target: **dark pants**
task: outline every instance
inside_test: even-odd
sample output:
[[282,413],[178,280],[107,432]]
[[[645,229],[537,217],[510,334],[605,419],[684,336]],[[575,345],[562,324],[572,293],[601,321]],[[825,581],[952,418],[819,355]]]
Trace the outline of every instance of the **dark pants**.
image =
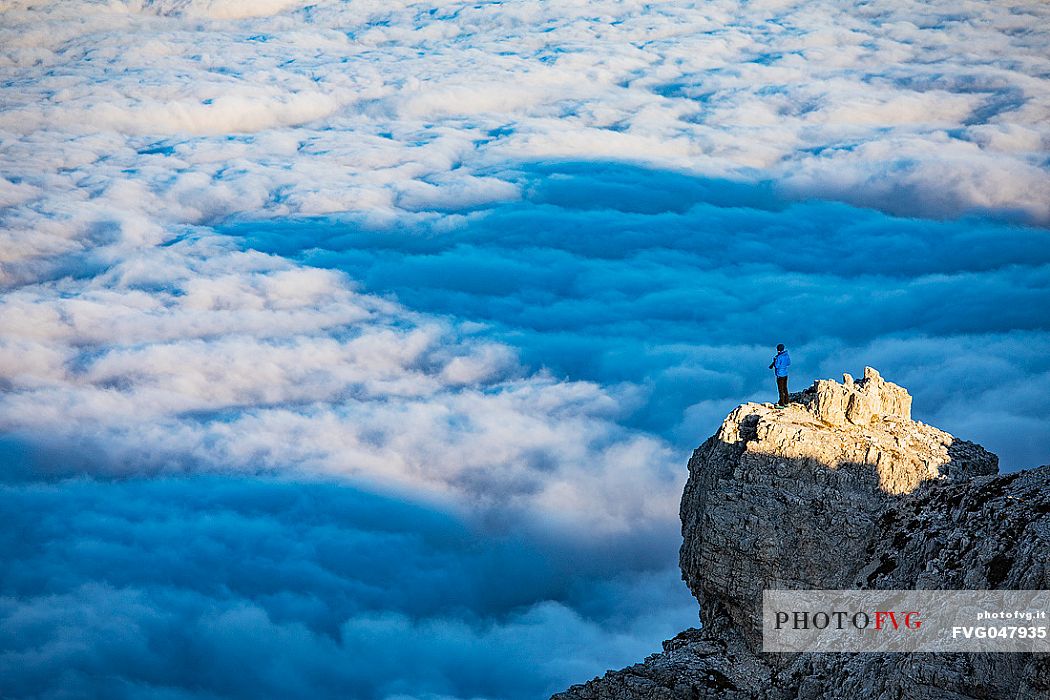
[[786,376],[776,378],[779,395],[779,399],[778,403],[781,405],[787,405],[789,402],[788,387],[787,389],[788,377]]

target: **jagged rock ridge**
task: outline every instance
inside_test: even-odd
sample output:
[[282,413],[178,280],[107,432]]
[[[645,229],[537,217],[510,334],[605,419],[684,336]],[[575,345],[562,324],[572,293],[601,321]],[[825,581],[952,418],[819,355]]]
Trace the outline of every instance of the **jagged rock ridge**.
[[854,700],[902,698],[1007,698],[1025,700],[1050,697],[1050,662],[1043,656],[1017,654],[762,654],[761,649],[761,596],[763,588],[1046,589],[1050,581],[1046,554],[1050,549],[1050,467],[997,477],[997,457],[978,446],[911,419],[911,396],[867,367],[862,380],[819,380],[782,410],[767,404],[744,404],[729,414],[717,433],[693,453],[681,506],[683,537],[680,560],[683,578],[699,602],[703,628],[684,631],[645,662],[559,693],[556,700],[719,698],[850,698]]

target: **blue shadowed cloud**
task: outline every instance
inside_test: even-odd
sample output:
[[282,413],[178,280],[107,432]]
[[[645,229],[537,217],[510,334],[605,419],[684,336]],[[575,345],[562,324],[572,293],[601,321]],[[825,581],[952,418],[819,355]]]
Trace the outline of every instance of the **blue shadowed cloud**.
[[[796,390],[814,379],[872,363],[916,393],[916,416],[984,443],[1003,456],[1005,467],[1030,466],[1049,451],[1045,430],[1027,419],[1048,409],[1047,400],[1033,398],[1049,387],[1040,350],[1050,326],[1050,253],[1042,230],[977,218],[942,221],[903,218],[833,202],[786,202],[769,187],[707,180],[623,163],[535,163],[499,173],[526,193],[520,200],[467,211],[451,225],[444,217],[410,227],[378,228],[349,218],[234,223],[219,230],[241,237],[245,246],[346,272],[369,293],[392,294],[407,307],[485,325],[478,334],[519,348],[525,365],[573,379],[634,387],[627,425],[661,435],[685,450],[712,432],[723,414],[745,398],[768,398],[767,356],[776,342],[785,341],[794,351]],[[1017,401],[1010,382],[1033,384],[1033,397]],[[1015,427],[1004,431],[1004,414],[1016,418]]]
[[604,666],[620,665],[650,650],[651,637],[672,634],[695,614],[688,594],[665,584],[673,569],[626,567],[615,557],[536,545],[516,536],[491,537],[429,507],[333,483],[199,475],[105,482],[84,478],[0,486],[0,508],[5,524],[0,540],[5,565],[0,574],[0,668],[5,698],[31,696],[46,688],[52,696],[227,698],[288,697],[540,697]]

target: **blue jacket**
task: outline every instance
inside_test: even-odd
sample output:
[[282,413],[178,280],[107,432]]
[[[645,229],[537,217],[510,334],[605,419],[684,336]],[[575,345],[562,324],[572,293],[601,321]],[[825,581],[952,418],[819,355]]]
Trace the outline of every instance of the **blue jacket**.
[[777,353],[772,362],[775,374],[778,377],[784,377],[788,376],[788,368],[791,363],[790,357],[787,351],[785,350]]

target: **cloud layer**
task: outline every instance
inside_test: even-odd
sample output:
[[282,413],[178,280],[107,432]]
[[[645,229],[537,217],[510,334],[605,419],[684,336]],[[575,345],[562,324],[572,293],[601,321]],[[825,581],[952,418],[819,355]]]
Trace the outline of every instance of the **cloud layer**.
[[194,470],[285,471],[332,474],[448,498],[451,506],[517,520],[538,512],[538,519],[615,532],[655,523],[670,529],[682,479],[666,443],[644,433],[627,431],[614,421],[622,411],[612,395],[594,383],[558,381],[544,374],[523,375],[512,350],[440,319],[418,316],[397,305],[353,292],[341,274],[291,265],[279,258],[233,250],[212,239],[182,241],[112,265],[83,288],[77,280],[9,291],[0,305],[3,326],[23,329],[0,344],[0,362],[9,387],[0,404],[3,425],[40,452],[23,469],[59,475],[83,470],[113,474]]
[[612,163],[548,163],[523,166],[500,177],[516,180],[525,195],[517,202],[471,211],[454,227],[417,226],[409,232],[369,227],[356,220],[314,220],[235,223],[221,228],[253,248],[343,270],[371,291],[395,294],[408,307],[485,323],[487,335],[520,348],[525,365],[611,387],[633,386],[633,392],[621,392],[628,426],[658,434],[683,451],[694,447],[743,397],[768,401],[774,389],[765,368],[775,342],[786,341],[794,351],[794,387],[799,390],[815,379],[873,364],[916,394],[916,417],[987,445],[1001,455],[1005,467],[1033,466],[1050,454],[1050,443],[1041,416],[1050,405],[1037,397],[1050,395],[1050,376],[1042,369],[1041,348],[1049,339],[1045,309],[1050,307],[1050,259],[1041,230],[975,219],[937,222],[901,218],[827,202],[788,203],[764,186],[749,187]]
[[0,486],[0,509],[8,526],[0,536],[6,564],[0,577],[0,669],[5,697],[47,696],[186,698],[245,697],[483,697],[530,698],[548,694],[605,664],[620,663],[649,650],[652,637],[676,632],[672,609],[687,621],[695,606],[685,592],[669,597],[660,571],[632,570],[614,557],[534,546],[517,537],[490,538],[428,508],[334,484],[219,477],[133,479],[112,484],[79,478],[52,485]]
[[772,343],[786,341],[795,355],[795,384],[872,364],[913,391],[918,417],[989,446],[1009,469],[1047,461],[1050,381],[1041,349],[1050,346],[1047,235],[1050,197],[1050,12],[1042,3],[760,2],[470,2],[130,0],[0,1],[0,507],[11,526],[0,537],[0,668],[5,696],[224,697],[245,695],[471,698],[532,697],[638,658],[696,617],[674,570],[678,502],[687,454],[738,401],[770,397],[765,367]]

